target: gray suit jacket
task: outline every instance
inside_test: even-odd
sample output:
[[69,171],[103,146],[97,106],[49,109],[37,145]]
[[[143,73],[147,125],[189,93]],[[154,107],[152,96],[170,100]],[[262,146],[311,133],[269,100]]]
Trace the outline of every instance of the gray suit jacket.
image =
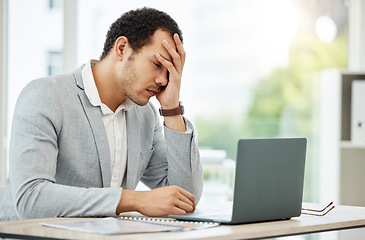
[[[72,74],[49,77],[32,81],[24,88],[17,101],[13,121],[9,153],[9,174],[6,193],[0,204],[0,220],[65,216],[115,216],[115,211],[121,197],[122,192],[120,188],[110,188],[111,176],[110,155],[107,137],[99,108],[91,105],[85,93],[81,74],[82,66]],[[202,172],[198,150],[194,138],[194,130],[191,134],[175,132],[161,125],[156,109],[149,103],[145,106],[136,106],[126,112],[128,154],[126,175],[121,187],[134,190],[140,180],[150,188],[154,188],[169,185],[177,185],[192,193],[199,200],[202,190]],[[193,130],[191,123],[185,119],[187,126]]]

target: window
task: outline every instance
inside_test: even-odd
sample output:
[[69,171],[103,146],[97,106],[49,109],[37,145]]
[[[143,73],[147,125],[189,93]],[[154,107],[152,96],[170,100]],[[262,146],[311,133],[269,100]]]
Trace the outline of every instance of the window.
[[63,1],[61,0],[49,0],[48,3],[49,9],[51,10],[55,9],[59,9],[62,10],[63,5]]
[[15,103],[20,92],[27,83],[34,79],[61,72],[62,62],[63,34],[63,7],[50,9],[48,0],[29,1],[25,0],[13,0],[8,2],[8,15],[9,19],[8,24],[8,60],[7,103],[7,146],[10,138],[10,131]]
[[61,74],[63,70],[62,62],[63,60],[61,51],[49,51],[47,52],[48,56],[48,60],[47,62],[48,68],[48,75],[50,75]]

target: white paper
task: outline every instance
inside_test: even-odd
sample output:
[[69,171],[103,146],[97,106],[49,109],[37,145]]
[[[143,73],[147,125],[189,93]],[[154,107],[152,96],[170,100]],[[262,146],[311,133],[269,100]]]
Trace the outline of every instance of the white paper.
[[44,226],[59,228],[83,232],[103,234],[109,235],[114,234],[137,233],[155,232],[168,231],[177,231],[183,228],[180,226],[171,226],[159,224],[149,223],[137,221],[121,220],[116,218],[110,217],[109,218],[93,219],[89,220],[68,222],[46,223],[39,223]]

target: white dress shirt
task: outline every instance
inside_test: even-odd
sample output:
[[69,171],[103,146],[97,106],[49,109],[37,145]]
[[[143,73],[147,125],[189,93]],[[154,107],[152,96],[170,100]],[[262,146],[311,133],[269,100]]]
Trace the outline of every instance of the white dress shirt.
[[104,123],[109,145],[111,160],[111,187],[121,187],[124,175],[126,170],[127,160],[127,135],[125,115],[125,111],[135,106],[135,103],[128,98],[120,105],[118,107],[115,112],[111,110],[103,103],[101,101],[95,82],[92,72],[91,66],[95,64],[97,60],[90,60],[84,67],[82,71],[82,77],[85,89],[85,92],[90,102],[94,106],[99,106],[101,111],[103,123]]

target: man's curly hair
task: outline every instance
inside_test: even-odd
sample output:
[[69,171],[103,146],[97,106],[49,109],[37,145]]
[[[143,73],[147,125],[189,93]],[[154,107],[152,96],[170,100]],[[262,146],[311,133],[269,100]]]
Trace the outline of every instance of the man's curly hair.
[[108,54],[113,47],[116,40],[121,36],[127,37],[133,51],[137,52],[144,46],[149,43],[153,34],[159,29],[165,31],[169,32],[172,36],[177,32],[182,42],[182,33],[176,22],[166,13],[152,8],[144,7],[144,8],[129,11],[125,13],[113,23],[110,27],[108,31],[104,45],[103,52],[100,58],[100,60],[104,59]]

